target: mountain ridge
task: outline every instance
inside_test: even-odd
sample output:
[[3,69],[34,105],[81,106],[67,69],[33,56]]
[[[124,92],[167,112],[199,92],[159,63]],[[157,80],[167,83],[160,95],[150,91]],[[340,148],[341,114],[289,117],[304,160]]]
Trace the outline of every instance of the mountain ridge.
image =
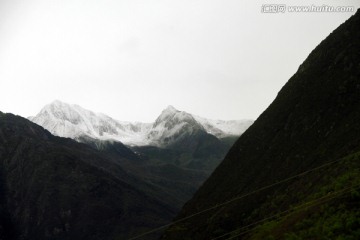
[[[196,128],[203,128],[203,130],[218,137],[239,136],[246,128],[252,124],[253,120],[234,120],[230,121],[205,119],[176,109],[170,105],[165,109],[153,123],[132,122],[118,121],[104,114],[99,114],[83,108],[75,104],[69,104],[56,100],[47,105],[34,117],[29,117],[30,120],[42,126],[57,136],[68,137],[76,139],[82,135],[101,140],[114,140],[119,141],[127,145],[136,146],[154,145],[161,146],[165,141],[160,136],[169,137],[174,134],[183,127],[190,124]],[[231,127],[220,127],[229,123]],[[164,122],[160,127],[162,121],[172,121],[172,125],[170,122]],[[170,125],[175,128],[170,130]]]
[[[43,108],[37,116],[29,119],[56,135],[66,137],[88,145],[115,159],[122,168],[130,172],[140,179],[151,183],[159,189],[168,193],[167,199],[175,208],[179,209],[185,201],[189,199],[198,187],[218,164],[237,137],[231,136],[222,140],[206,132],[205,128],[190,114],[184,111],[179,111],[170,105],[162,111],[154,123],[141,123],[121,122],[103,114],[98,114],[74,104],[69,104],[56,100]],[[129,139],[134,143],[142,143],[138,145],[127,144]],[[165,171],[170,171],[174,178]]]
[[168,222],[176,210],[157,187],[138,178],[122,168],[118,163],[119,158],[114,159],[82,143],[77,142],[71,139],[54,136],[42,127],[24,118],[10,114],[0,113],[0,190],[2,194],[0,198],[0,237],[5,240],[13,239],[102,239],[127,238],[136,233]]

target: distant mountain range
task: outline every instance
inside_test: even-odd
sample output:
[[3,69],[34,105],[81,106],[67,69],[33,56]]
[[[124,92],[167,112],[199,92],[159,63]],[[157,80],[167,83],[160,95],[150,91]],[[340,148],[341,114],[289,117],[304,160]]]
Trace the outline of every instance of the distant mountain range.
[[[360,239],[360,28],[360,9],[356,14],[335,30],[313,50],[297,71],[280,91],[275,99],[253,124],[251,120],[227,121],[205,119],[176,109],[171,106],[165,109],[153,123],[139,123],[121,122],[103,114],[98,114],[78,106],[56,101],[44,107],[39,114],[28,119],[0,112],[0,240],[105,240],[126,239],[143,234],[140,239],[151,240],[160,239],[167,240],[250,239]],[[168,224],[174,218],[174,224]],[[166,231],[163,226],[170,226]]]
[[[160,225],[168,223],[219,163],[235,140],[253,121],[248,120],[240,121],[216,121],[204,119],[176,109],[170,106],[163,111],[154,123],[134,123],[117,121],[103,114],[98,114],[75,105],[55,101],[42,109],[38,115],[28,118],[35,123],[14,115],[0,113],[0,240],[31,239],[124,239]],[[156,239],[158,232],[144,239]],[[230,131],[231,126],[236,126],[236,130]]]
[[196,116],[183,111],[180,111],[171,106],[167,107],[153,123],[130,122],[118,121],[106,115],[92,112],[77,105],[68,104],[57,100],[47,105],[34,117],[29,117],[30,120],[46,129],[57,136],[68,137],[80,141],[84,138],[89,138],[101,140],[115,140],[131,146],[147,146],[168,147],[184,137],[192,134],[197,131],[202,131],[212,135],[218,138],[224,138],[234,136],[239,136],[254,122],[251,120],[237,120],[231,121],[211,120]]
[[[220,162],[233,143],[254,121],[249,120],[227,121],[205,119],[168,106],[153,123],[127,122],[116,120],[108,116],[59,101],[55,101],[45,106],[35,117],[28,117],[32,122],[10,114],[0,114],[0,152],[1,156],[0,187],[0,239],[111,239],[115,236],[124,239],[156,226],[169,222]],[[144,239],[156,239],[158,233]]]

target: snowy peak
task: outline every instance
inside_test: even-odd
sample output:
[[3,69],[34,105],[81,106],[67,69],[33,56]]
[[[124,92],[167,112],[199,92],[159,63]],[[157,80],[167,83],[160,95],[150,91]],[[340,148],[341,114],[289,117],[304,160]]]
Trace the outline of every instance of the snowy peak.
[[45,106],[35,117],[28,118],[32,121],[43,127],[55,135],[63,137],[68,137],[79,141],[88,137],[100,140],[112,140],[119,141],[128,145],[155,145],[164,147],[180,139],[193,136],[199,133],[208,133],[220,138],[231,136],[239,136],[254,122],[251,120],[228,121],[218,120],[212,120],[193,115],[184,111],[179,111],[171,105],[164,109],[154,123],[128,122],[118,121],[104,114],[96,113],[83,108],[78,105],[65,103],[57,100]]
[[51,118],[66,121],[73,124],[78,124],[83,121],[87,118],[89,117],[93,117],[96,115],[92,112],[84,109],[76,105],[72,105],[65,103],[61,102],[58,100],[55,101],[47,105],[40,111],[40,115],[49,115]]
[[186,125],[197,126],[197,129],[205,130],[208,133],[220,138],[231,136],[239,136],[246,131],[248,127],[252,125],[254,121],[249,119],[237,120],[217,120],[207,119],[199,116],[193,115],[184,111],[180,111],[173,107],[174,106],[169,105],[166,109],[164,109],[160,115],[156,120],[152,128],[158,128],[159,125],[162,125],[169,130],[175,127],[179,128],[179,125]]
[[175,112],[180,111],[178,110],[174,107],[171,105],[170,105],[165,109],[164,108],[163,112]]
[[194,118],[192,115],[186,112],[177,110],[172,106],[168,106],[159,116],[155,121],[153,127],[156,127],[161,124],[166,125],[165,127],[168,129],[172,128],[173,126],[182,122],[183,122],[194,125],[199,124]]
[[171,106],[170,106],[163,110],[162,112],[155,122],[147,137],[156,145],[164,146],[173,144],[173,143],[186,136],[191,136],[197,132],[200,131],[206,132],[202,125],[197,122],[192,115],[186,112],[178,110]]
[[30,120],[42,126],[55,135],[63,137],[68,137],[77,140],[86,137],[102,140],[113,140],[120,141],[127,144],[145,144],[143,138],[145,134],[151,126],[151,124],[143,123],[138,123],[120,122],[111,118],[103,114],[99,114],[83,108],[77,105],[69,104],[57,100],[47,105],[40,111],[40,113],[34,117],[30,118]]
[[159,116],[155,121],[154,126],[155,126],[161,122],[171,118],[179,112],[181,112],[173,107],[174,106],[169,105],[166,109],[163,110]]

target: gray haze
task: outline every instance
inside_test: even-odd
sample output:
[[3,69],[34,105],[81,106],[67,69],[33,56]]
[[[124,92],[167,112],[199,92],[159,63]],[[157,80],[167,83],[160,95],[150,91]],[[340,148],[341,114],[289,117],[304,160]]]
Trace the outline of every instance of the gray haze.
[[294,1],[192,0],[145,0],[141,1],[131,0],[0,0],[0,111],[27,116],[36,114],[42,106],[56,99],[77,104],[89,109],[107,114],[119,120],[153,121],[163,108],[170,104],[179,109],[209,118],[228,119],[256,118],[271,102],[282,87],[308,55],[326,36],[354,13],[289,13],[267,14],[261,13],[261,5],[271,3],[286,3],[290,5],[309,5],[360,6],[360,1]]

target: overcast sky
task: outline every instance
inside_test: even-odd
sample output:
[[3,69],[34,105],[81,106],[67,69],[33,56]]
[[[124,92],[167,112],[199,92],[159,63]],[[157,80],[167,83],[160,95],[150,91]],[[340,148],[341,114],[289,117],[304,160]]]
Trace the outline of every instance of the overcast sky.
[[66,102],[78,104],[88,109],[107,114],[119,120],[152,122],[167,105],[208,118],[227,119],[257,118],[273,100],[280,89],[295,72],[311,51],[338,26],[355,13],[290,13],[266,14],[261,12],[261,6],[266,3],[286,3],[290,5],[316,5],[349,6],[360,7],[360,1],[292,1],[196,0],[50,0],[0,0],[0,111],[13,113],[24,116],[36,115],[44,105],[56,99]]

